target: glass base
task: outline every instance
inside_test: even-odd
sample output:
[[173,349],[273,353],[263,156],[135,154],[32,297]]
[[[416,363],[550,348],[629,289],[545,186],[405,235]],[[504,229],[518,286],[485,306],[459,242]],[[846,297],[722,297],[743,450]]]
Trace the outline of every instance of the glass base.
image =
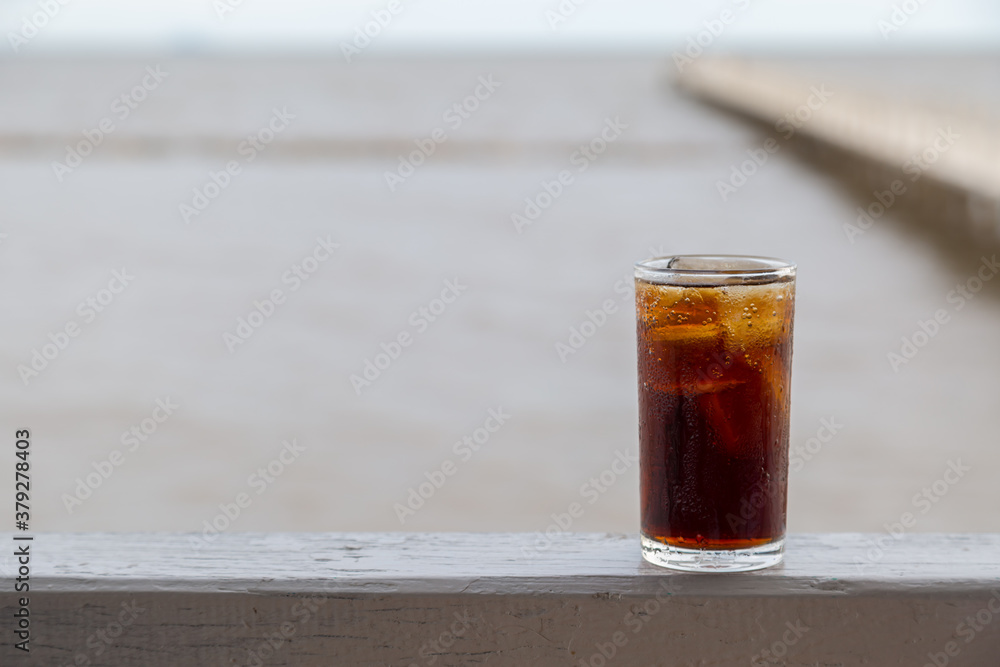
[[641,539],[642,555],[645,560],[655,565],[678,570],[693,572],[742,572],[762,569],[776,565],[782,561],[784,552],[784,539],[756,547],[733,550],[707,550],[689,549],[671,546],[642,535]]

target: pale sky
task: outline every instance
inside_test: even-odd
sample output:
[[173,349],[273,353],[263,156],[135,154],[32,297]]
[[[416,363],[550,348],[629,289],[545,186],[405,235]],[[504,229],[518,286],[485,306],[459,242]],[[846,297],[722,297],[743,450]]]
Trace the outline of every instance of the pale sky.
[[[518,51],[597,49],[627,51],[667,51],[710,26],[728,9],[731,22],[711,39],[713,48],[816,48],[903,49],[966,47],[1000,48],[1000,2],[989,0],[907,0],[709,0],[703,3],[678,0],[340,0],[332,3],[313,0],[0,0],[0,33],[7,43],[0,57],[22,57],[59,50],[165,51],[220,50],[336,51],[360,27],[373,20],[373,13],[391,17],[377,33],[366,53],[373,55],[413,50],[464,51],[479,49]],[[51,18],[40,13],[42,4],[59,8]],[[912,14],[897,10],[893,26],[893,5],[915,9]]]

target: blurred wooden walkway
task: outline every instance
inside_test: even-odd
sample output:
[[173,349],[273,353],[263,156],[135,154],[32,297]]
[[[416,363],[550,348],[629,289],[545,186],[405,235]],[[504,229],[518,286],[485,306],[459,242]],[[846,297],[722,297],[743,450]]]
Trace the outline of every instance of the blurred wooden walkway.
[[[895,71],[885,70],[876,85],[857,80],[857,68],[825,76],[800,64],[705,58],[687,66],[678,80],[682,88],[704,98],[772,125],[785,139],[797,134],[820,141],[842,152],[845,159],[855,158],[882,167],[887,174],[884,195],[875,203],[874,210],[891,206],[911,187],[927,191],[929,182],[965,199],[965,206],[951,209],[957,225],[964,221],[991,242],[1000,242],[1000,100],[995,95],[1000,83],[1000,69],[980,71],[978,83],[970,70],[959,66],[949,72],[950,76],[966,83],[966,87],[949,96],[932,74],[923,78],[920,90],[901,91],[897,82],[909,67],[899,62]],[[986,88],[987,96],[983,97],[979,86]]]

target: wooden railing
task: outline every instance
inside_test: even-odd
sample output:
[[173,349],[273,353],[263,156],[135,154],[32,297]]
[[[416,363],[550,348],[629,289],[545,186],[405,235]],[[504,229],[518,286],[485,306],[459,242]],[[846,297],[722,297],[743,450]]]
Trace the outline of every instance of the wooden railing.
[[[784,565],[755,573],[716,575],[673,573],[642,562],[636,536],[564,534],[544,538],[526,534],[224,534],[207,543],[191,534],[38,534],[30,544],[30,591],[15,593],[12,572],[0,596],[5,639],[0,654],[1,665],[135,665],[144,667],[214,665],[418,665],[581,665],[702,666],[745,665],[1000,666],[1000,535],[897,535],[791,535]],[[30,653],[13,648],[22,596],[30,615]]]

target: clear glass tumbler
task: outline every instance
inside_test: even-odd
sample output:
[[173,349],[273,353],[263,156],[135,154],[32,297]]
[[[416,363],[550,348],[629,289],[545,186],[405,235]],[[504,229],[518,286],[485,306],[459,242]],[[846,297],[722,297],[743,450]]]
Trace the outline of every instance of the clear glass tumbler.
[[654,564],[687,571],[747,571],[776,565],[783,557],[786,513],[791,362],[795,287],[795,265],[776,259],[746,256],[692,255],[650,259],[636,264],[636,284],[641,476],[641,546],[644,559]]

